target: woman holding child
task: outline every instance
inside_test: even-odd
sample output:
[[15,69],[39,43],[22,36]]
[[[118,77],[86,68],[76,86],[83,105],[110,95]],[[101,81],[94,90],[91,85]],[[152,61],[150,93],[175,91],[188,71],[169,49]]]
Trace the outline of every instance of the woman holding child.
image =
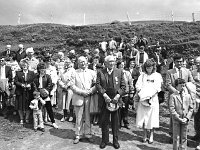
[[[158,92],[160,92],[163,81],[161,74],[160,74],[154,71],[156,71],[156,64],[153,59],[148,59],[144,64],[144,72],[140,75],[136,84],[136,94],[138,94],[139,98],[138,109],[137,107],[136,125],[141,128],[143,128],[144,132],[143,142],[147,142],[148,141],[150,145],[151,144],[153,143],[153,138],[154,128],[158,128],[159,126],[159,107]],[[150,130],[150,136],[148,140],[147,134],[147,130]]]

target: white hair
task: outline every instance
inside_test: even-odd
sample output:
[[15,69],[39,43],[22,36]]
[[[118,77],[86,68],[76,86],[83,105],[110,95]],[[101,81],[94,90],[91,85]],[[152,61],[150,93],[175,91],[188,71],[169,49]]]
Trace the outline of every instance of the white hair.
[[115,61],[115,57],[111,55],[109,55],[105,57],[105,62],[111,61]]
[[78,63],[80,61],[86,61],[87,63],[87,61],[86,57],[82,56],[81,55],[78,59]]

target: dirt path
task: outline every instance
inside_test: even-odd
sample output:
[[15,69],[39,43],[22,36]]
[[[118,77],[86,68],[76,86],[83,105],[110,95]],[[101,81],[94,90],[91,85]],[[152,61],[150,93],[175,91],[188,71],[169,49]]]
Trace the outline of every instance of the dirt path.
[[[5,131],[0,131],[0,139],[1,145],[0,150],[99,150],[99,145],[101,141],[101,130],[96,126],[92,127],[94,143],[90,143],[85,140],[82,141],[78,144],[73,144],[74,132],[74,126],[72,123],[66,122],[63,123],[56,119],[57,124],[59,125],[59,129],[55,129],[50,126],[50,123],[45,126],[47,132],[43,133],[39,131],[35,133],[30,125],[23,127],[18,125],[18,123],[10,123],[14,127]],[[119,142],[122,150],[168,150],[172,149],[172,144],[168,144],[169,137],[167,133],[168,131],[169,113],[165,109],[166,106],[162,106],[160,110],[160,128],[155,131],[154,138],[154,143],[152,144],[145,143],[145,144],[141,142],[142,136],[142,130],[135,127],[135,114],[132,110],[130,113],[130,120],[131,128],[130,130],[124,129],[125,128],[120,129],[119,138]],[[189,140],[188,143],[189,145],[188,150],[196,149],[197,143],[193,141]],[[189,126],[189,139],[194,134],[192,121]],[[111,144],[104,149],[106,150],[113,150],[112,144]],[[112,142],[112,136],[110,133],[110,142]],[[16,128],[16,131],[12,132],[11,131]],[[11,135],[8,135],[10,131]]]

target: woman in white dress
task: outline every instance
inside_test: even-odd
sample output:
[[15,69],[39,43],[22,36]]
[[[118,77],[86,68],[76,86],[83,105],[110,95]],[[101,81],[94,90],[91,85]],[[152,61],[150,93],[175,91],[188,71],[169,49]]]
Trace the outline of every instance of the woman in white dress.
[[[137,109],[136,124],[138,127],[143,128],[144,132],[143,142],[147,142],[147,140],[150,144],[153,143],[153,138],[154,128],[159,128],[159,107],[158,92],[160,92],[163,81],[161,74],[155,72],[156,68],[156,64],[153,59],[148,59],[144,64],[144,72],[140,75],[136,84],[136,88],[139,98],[138,108]],[[150,130],[150,135],[149,140],[147,137],[147,130]]]

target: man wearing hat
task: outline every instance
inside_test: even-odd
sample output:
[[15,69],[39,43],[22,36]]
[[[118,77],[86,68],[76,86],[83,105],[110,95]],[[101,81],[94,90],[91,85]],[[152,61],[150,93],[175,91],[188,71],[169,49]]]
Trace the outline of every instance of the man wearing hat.
[[16,53],[16,59],[18,63],[22,60],[20,59],[24,59],[26,57],[26,53],[22,44],[19,44],[18,47],[18,51]]
[[5,47],[6,50],[1,53],[1,56],[6,57],[10,57],[8,56],[12,55],[10,54],[15,52],[11,51],[11,45],[6,45],[6,49]]
[[111,104],[116,104],[118,103],[120,98],[125,92],[125,83],[122,70],[116,69],[115,66],[115,59],[114,57],[109,55],[110,56],[106,56],[105,61],[105,68],[97,73],[97,75],[96,86],[99,93],[99,100],[103,102],[102,106],[101,119],[102,137],[102,141],[100,145],[101,150],[107,146],[109,142],[109,130],[110,114],[111,116],[111,124],[113,136],[113,145],[116,149],[120,148],[118,141],[119,123],[119,121],[118,110],[111,112],[107,109],[107,105],[113,103]]
[[21,60],[25,60],[24,59],[28,62],[29,66],[29,70],[32,71],[34,71],[36,74],[37,70],[37,66],[39,63],[38,58],[37,60],[34,56],[34,51],[32,47],[26,49],[26,54],[27,56],[23,59]]

